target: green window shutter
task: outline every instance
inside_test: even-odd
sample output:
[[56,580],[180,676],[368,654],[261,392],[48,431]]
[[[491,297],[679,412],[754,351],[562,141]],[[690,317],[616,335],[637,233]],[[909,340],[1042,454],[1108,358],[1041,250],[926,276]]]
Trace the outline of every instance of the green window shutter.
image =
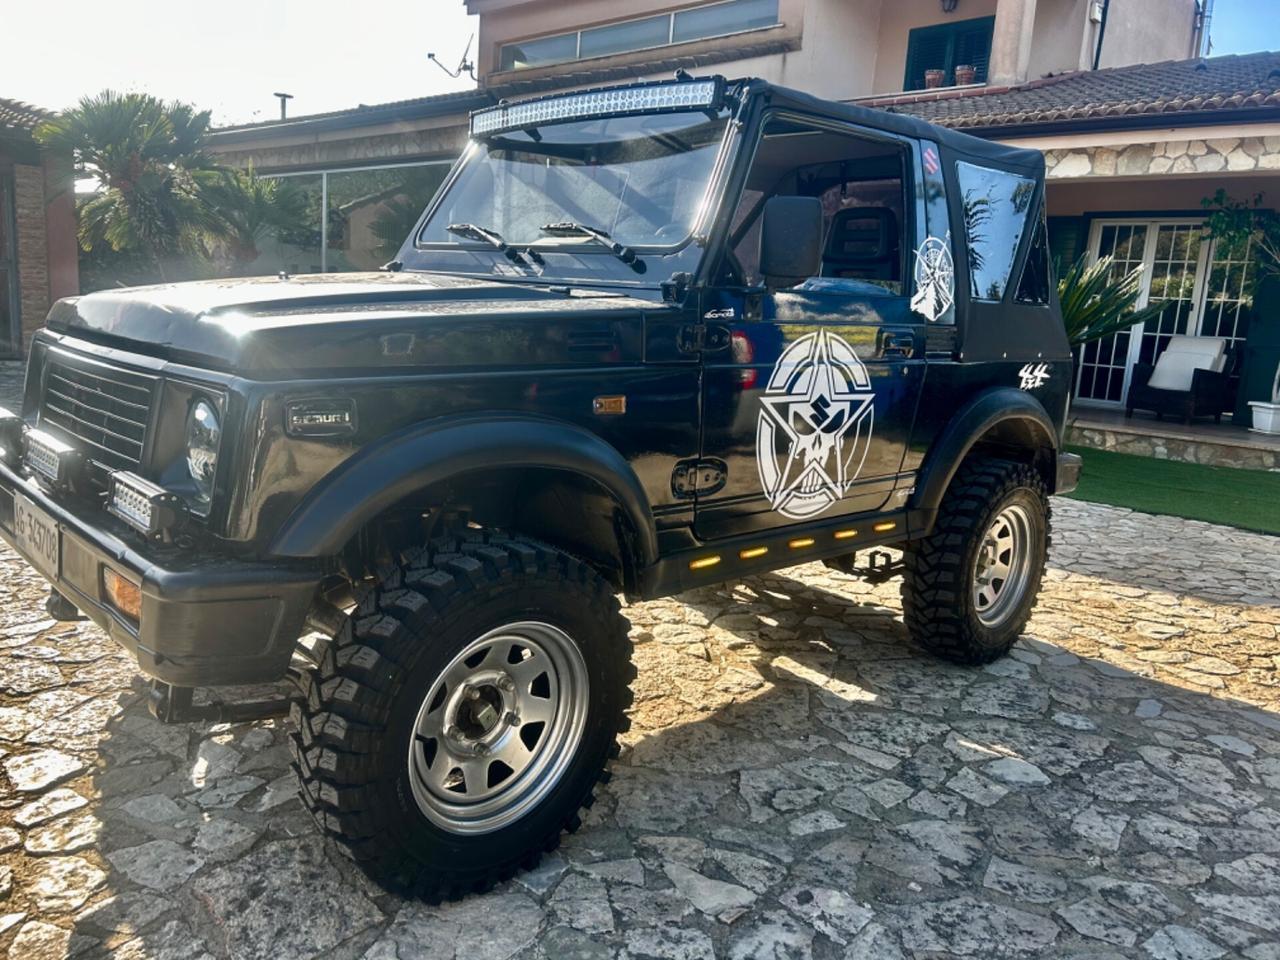
[[986,82],[995,17],[984,17],[912,29],[909,34],[904,90],[924,89],[925,85],[925,71],[932,69],[941,69],[947,72],[947,84],[954,83],[954,66],[961,64],[971,64],[976,68],[976,82]]
[[1055,266],[1055,274],[1060,276],[1078,259],[1084,250],[1087,235],[1088,221],[1082,217],[1050,216],[1048,220],[1048,230],[1051,259]]

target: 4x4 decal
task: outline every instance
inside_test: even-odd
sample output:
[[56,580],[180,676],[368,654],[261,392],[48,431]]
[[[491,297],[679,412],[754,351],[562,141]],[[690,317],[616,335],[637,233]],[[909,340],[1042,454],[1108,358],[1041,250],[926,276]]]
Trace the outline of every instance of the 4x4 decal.
[[872,436],[874,410],[870,376],[851,346],[839,336],[826,330],[802,336],[785,349],[774,367],[762,398],[757,428],[757,463],[762,486],[773,508],[788,518],[801,519],[819,515],[838,502],[861,471]]

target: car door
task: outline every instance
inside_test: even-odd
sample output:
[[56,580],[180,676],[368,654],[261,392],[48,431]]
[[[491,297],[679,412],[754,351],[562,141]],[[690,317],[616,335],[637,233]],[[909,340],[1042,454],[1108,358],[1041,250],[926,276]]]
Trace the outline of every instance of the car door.
[[[765,122],[730,236],[725,264],[704,300],[703,321],[721,329],[729,348],[704,354],[702,460],[717,482],[701,486],[696,497],[695,532],[701,539],[712,540],[903,507],[913,480],[901,471],[925,374],[925,314],[938,304],[912,303],[910,280],[915,249],[923,242],[924,214],[917,183],[919,147],[914,143],[781,114]],[[775,282],[756,276],[760,211],[769,196],[817,196],[822,202],[825,238],[819,275]]]

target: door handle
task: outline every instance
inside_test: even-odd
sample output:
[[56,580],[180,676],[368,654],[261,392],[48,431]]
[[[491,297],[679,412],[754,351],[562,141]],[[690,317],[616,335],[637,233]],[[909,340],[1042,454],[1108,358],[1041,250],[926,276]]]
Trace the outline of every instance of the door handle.
[[883,328],[877,331],[876,342],[877,348],[876,357],[889,357],[910,358],[915,353],[915,339],[914,332],[910,330]]

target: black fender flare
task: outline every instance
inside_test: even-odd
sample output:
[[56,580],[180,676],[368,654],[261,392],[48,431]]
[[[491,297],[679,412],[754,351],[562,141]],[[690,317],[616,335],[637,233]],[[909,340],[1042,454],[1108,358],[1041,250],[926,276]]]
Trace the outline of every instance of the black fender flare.
[[567,422],[517,414],[474,414],[424,422],[395,432],[360,450],[316,484],[275,534],[268,552],[283,557],[335,557],[361,527],[414,492],[450,478],[495,467],[538,467],[564,470],[591,479],[607,490],[618,503],[634,527],[639,562],[647,566],[657,560],[656,530],[646,492],[623,454],[592,432]]
[[1025,391],[1012,387],[996,387],[979,394],[957,412],[939,434],[922,466],[911,502],[911,509],[922,512],[929,528],[945,493],[961,464],[977,442],[992,428],[1005,421],[1021,421],[1030,426],[1034,436],[1054,453],[1059,447],[1059,431],[1040,401]]

